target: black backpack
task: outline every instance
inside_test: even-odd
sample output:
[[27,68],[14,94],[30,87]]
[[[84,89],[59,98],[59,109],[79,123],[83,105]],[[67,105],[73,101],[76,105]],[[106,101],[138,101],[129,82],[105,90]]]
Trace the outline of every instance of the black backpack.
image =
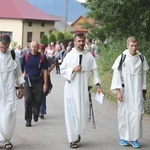
[[[119,63],[118,70],[121,71],[122,69],[123,62],[125,61],[126,55],[122,53],[121,56],[120,62]],[[143,64],[144,58],[144,57],[141,53],[139,56]]]
[[9,51],[11,52],[11,55],[13,59],[14,61],[16,56],[14,50]]

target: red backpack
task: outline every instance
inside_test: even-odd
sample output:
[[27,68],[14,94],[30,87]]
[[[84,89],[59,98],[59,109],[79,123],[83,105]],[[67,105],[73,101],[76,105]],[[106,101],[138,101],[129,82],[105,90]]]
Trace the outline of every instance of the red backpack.
[[[43,54],[40,54],[39,69],[40,68],[42,63],[44,62],[44,58],[45,58]],[[25,64],[27,62],[29,57],[29,53],[26,53],[25,56]],[[26,70],[24,73],[24,76],[28,75],[27,74]],[[42,69],[41,72],[40,76],[42,76]]]

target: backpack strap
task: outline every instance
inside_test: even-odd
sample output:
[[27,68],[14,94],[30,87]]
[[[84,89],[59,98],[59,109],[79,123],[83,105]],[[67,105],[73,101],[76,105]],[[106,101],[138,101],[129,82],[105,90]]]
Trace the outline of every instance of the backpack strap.
[[26,63],[29,57],[29,53],[26,53],[25,56],[25,61]]
[[[29,53],[25,53],[25,65],[26,63],[27,62],[29,57]],[[24,75],[25,76],[27,76],[27,73],[25,68]]]
[[44,54],[40,54],[40,58],[39,67],[40,68],[42,63],[44,62],[44,57],[45,59]]
[[139,55],[142,62],[142,64],[144,60],[144,56],[141,54]]
[[14,50],[9,51],[11,52],[11,55],[13,59],[14,61],[16,56]]
[[120,62],[119,63],[118,70],[122,70],[122,65],[125,60],[126,56],[126,55],[122,53],[121,56]]

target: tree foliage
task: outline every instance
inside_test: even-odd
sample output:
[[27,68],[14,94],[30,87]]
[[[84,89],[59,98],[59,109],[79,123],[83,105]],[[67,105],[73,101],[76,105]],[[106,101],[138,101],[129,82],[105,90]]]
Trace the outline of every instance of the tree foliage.
[[48,39],[47,35],[43,34],[40,40],[40,44],[41,42],[42,44],[47,45],[48,43]]
[[50,34],[48,39],[49,43],[52,42],[56,42],[56,36],[52,33]]
[[17,48],[17,42],[13,41],[11,41],[10,46],[11,44],[11,49],[14,50]]
[[94,32],[94,33],[99,31],[100,30],[104,30],[106,36],[111,36],[114,38],[127,37],[131,35],[135,35],[137,37],[141,37],[149,41],[150,37],[150,1],[148,0],[87,0],[87,1],[84,5],[91,10],[88,14],[89,17],[91,17],[97,21],[98,21],[101,28],[97,27],[97,30],[92,31]]
[[57,36],[57,41],[60,41],[65,40],[65,37],[63,33],[61,32],[59,32]]

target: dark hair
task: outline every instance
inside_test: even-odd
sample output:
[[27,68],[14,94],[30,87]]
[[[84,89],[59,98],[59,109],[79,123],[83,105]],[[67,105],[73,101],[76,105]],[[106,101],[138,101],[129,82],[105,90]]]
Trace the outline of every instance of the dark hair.
[[10,44],[10,40],[11,41],[9,36],[7,35],[0,35],[0,43],[1,41],[4,45],[9,44]]
[[81,32],[77,33],[76,32],[73,36],[74,41],[76,37],[85,37],[85,34]]

